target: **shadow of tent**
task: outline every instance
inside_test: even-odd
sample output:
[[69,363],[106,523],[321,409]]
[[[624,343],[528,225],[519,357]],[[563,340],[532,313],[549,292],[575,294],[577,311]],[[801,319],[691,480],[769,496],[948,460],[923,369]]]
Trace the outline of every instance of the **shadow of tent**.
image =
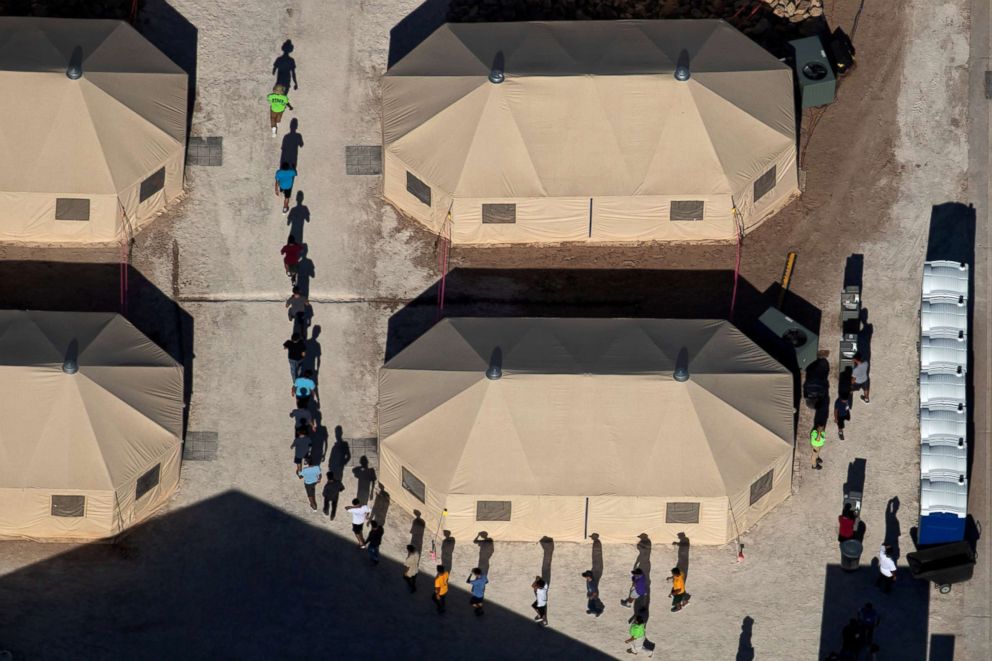
[[136,526],[120,546],[99,544],[83,546],[0,578],[0,639],[16,658],[175,658],[179,649],[184,659],[236,658],[241,659],[312,658],[319,648],[334,658],[525,658],[538,648],[545,658],[584,659],[607,658],[603,654],[556,631],[538,627],[529,619],[490,602],[483,623],[473,616],[468,605],[469,593],[452,584],[446,617],[437,617],[427,589],[408,595],[400,563],[384,557],[376,569],[351,541],[287,514],[243,493],[231,491]]
[[176,64],[185,71],[188,77],[187,96],[187,142],[190,136],[196,98],[198,34],[198,29],[165,0],[143,0],[135,26],[144,36]]
[[[877,569],[865,566],[856,571],[847,572],[838,565],[826,565],[820,637],[819,659],[823,659],[832,651],[841,651],[842,631],[851,618],[856,618],[858,610],[867,602],[871,602],[880,615],[880,623],[873,640],[880,648],[879,658],[925,659],[927,651],[930,582],[913,579],[907,571],[901,571],[891,594],[885,596],[874,584],[878,574]],[[865,554],[870,558],[875,547],[867,549]]]
[[[0,308],[54,311],[121,312],[120,287],[120,265],[116,263],[96,263],[14,260],[0,260]],[[124,315],[133,325],[184,367],[184,401],[188,403],[193,392],[194,324],[192,316],[134,267],[127,266],[127,310]],[[188,405],[184,411],[184,433],[189,411]]]

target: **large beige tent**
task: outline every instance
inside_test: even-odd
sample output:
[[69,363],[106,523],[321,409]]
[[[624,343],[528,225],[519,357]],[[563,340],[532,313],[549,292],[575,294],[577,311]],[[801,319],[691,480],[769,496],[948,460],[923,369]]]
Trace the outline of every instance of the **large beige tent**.
[[[788,202],[798,191],[792,70],[722,20],[680,20],[676,21],[603,21],[446,24],[388,70],[383,82],[384,195],[395,206],[438,232],[449,232],[454,243],[607,242],[640,240],[709,241],[736,239],[738,223],[748,231]],[[677,80],[674,73],[680,61],[688,66],[689,80]]]
[[28,538],[41,540],[96,539],[113,536],[154,512],[175,490],[179,480],[183,410],[183,371],[175,361],[121,316],[111,313],[33,312],[0,310],[0,538]]
[[[187,75],[131,27],[122,21],[0,17],[0,154],[0,241],[43,243],[87,243],[116,241],[146,223],[182,192],[187,109]],[[73,80],[67,74],[71,64],[78,64],[81,76]]]
[[[657,540],[672,540],[682,530],[696,543],[720,544],[734,538],[790,494],[793,443],[793,383],[791,374],[726,321],[700,320],[570,319],[529,318],[469,319],[445,319],[387,363],[381,371],[379,400],[380,480],[395,501],[408,511],[419,509],[432,529],[446,507],[443,525],[459,539],[470,539],[484,529],[496,539],[534,541],[545,535],[562,540],[580,540],[593,531],[606,541],[629,542],[642,532]],[[675,379],[676,367],[686,368],[688,380]]]

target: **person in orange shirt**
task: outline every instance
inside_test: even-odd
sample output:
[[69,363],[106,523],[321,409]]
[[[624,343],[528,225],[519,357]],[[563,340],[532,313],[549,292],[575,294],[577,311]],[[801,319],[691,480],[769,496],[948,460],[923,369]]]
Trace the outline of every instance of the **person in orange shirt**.
[[436,565],[437,572],[434,583],[434,593],[432,598],[435,602],[438,615],[445,613],[445,605],[446,595],[448,591],[448,586],[449,572],[445,569],[444,565]]
[[672,576],[666,579],[672,581],[672,588],[670,594],[672,598],[672,612],[677,612],[687,605],[691,597],[685,590],[685,579],[680,569],[677,567],[671,569]]

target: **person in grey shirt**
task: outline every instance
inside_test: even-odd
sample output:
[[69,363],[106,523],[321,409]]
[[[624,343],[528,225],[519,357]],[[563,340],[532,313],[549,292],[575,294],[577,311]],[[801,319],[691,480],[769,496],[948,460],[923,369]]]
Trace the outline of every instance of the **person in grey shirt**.
[[869,362],[865,360],[860,353],[856,353],[853,360],[854,364],[852,375],[852,390],[861,390],[860,399],[867,404],[870,403],[870,391]]

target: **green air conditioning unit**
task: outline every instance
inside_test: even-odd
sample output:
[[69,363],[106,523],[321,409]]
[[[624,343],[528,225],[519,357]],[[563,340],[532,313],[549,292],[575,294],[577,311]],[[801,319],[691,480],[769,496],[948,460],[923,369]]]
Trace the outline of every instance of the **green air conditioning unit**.
[[794,52],[794,66],[802,102],[802,109],[830,104],[835,100],[836,78],[819,36],[813,36],[801,39],[793,40],[789,42]]
[[770,306],[759,318],[759,322],[763,324],[770,332],[795,351],[798,366],[802,371],[817,358],[818,342],[818,336],[776,308]]

